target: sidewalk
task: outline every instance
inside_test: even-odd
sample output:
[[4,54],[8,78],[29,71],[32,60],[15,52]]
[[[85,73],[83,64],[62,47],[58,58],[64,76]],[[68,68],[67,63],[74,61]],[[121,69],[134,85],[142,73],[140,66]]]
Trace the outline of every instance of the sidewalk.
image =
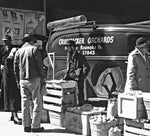
[[[23,129],[22,125],[18,125],[14,124],[11,120],[10,122],[10,117],[11,113],[10,112],[6,112],[0,111],[0,130],[1,136],[81,136],[83,135],[72,133],[73,132],[68,132],[66,129],[61,127],[55,126],[49,123],[42,123],[41,126],[45,128],[45,131],[40,133],[25,133],[23,130]],[[20,112],[19,115],[20,116],[21,116]]]

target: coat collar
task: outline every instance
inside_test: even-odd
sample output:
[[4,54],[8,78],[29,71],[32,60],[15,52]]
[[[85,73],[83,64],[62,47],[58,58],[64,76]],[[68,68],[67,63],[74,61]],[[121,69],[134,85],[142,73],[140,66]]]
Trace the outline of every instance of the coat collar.
[[148,58],[148,54],[144,55],[138,48],[135,48],[136,54],[138,54],[143,58],[144,62],[147,62]]

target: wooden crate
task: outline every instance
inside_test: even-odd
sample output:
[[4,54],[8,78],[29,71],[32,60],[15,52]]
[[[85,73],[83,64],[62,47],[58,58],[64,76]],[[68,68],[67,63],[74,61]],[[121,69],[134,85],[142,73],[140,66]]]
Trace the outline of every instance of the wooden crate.
[[147,119],[149,119],[150,121],[150,93],[143,93],[145,92],[142,93],[143,97],[144,105],[147,117]]
[[150,123],[145,123],[139,122],[135,120],[125,119],[124,130],[124,136],[150,136]]
[[118,97],[118,116],[121,117],[133,119],[144,118],[146,118],[146,114],[144,105],[143,98],[141,95],[136,95],[138,96],[125,94],[120,94]]
[[62,89],[67,88],[74,88],[76,86],[76,82],[72,80],[67,80],[69,81],[63,80],[47,80],[46,82],[46,86],[52,88],[50,87]]
[[59,82],[54,80],[52,81],[47,81],[46,87],[47,89],[48,94],[45,96],[43,96],[43,108],[47,110],[52,110],[58,112],[64,112],[64,111],[67,107],[71,107],[76,105],[76,86],[75,82],[72,81],[68,82],[70,81],[63,82],[65,81],[61,82],[61,81]]

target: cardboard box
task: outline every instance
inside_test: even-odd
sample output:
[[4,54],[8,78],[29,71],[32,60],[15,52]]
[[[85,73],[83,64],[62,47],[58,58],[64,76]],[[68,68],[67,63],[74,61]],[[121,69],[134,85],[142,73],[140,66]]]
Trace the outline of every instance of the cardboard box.
[[146,116],[144,104],[142,95],[134,95],[124,94],[120,94],[118,97],[118,116],[131,119],[146,118]]
[[71,131],[77,133],[88,136],[90,135],[90,132],[89,119],[92,114],[90,112],[89,114],[85,112],[86,113],[80,113],[82,114],[77,113],[69,112],[71,111],[66,111],[65,114],[66,129]]
[[63,113],[61,113],[53,111],[49,111],[49,116],[50,124],[52,124],[56,126],[63,127],[65,127],[65,114]]
[[100,114],[100,112],[94,112],[96,113],[89,111],[91,110],[87,111],[83,111],[79,112],[66,110],[65,115],[65,125],[67,130],[80,134],[87,136],[89,136],[91,133],[89,119],[90,117],[96,115],[96,114]]

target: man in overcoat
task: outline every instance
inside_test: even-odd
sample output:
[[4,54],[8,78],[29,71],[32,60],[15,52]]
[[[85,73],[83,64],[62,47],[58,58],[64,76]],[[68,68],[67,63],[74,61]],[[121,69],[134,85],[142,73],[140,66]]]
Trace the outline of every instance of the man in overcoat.
[[130,53],[128,57],[127,74],[127,78],[125,88],[125,92],[133,91],[135,90],[139,90],[143,92],[150,92],[150,62],[148,58],[148,53],[150,45],[149,41],[144,37],[141,37],[136,40],[136,45],[134,50]]
[[[14,60],[14,71],[16,79],[18,86],[20,86],[21,93],[22,107],[22,121],[24,129],[24,132],[40,132],[44,131],[44,129],[41,125],[42,105],[42,99],[41,86],[43,81],[44,83],[45,79],[45,75],[43,67],[43,63],[41,55],[37,47],[33,45],[35,44],[37,40],[33,35],[29,35],[27,34],[22,40],[23,44],[24,43],[22,47],[16,52]],[[32,101],[33,104],[32,119],[31,118],[30,110],[31,112],[30,106]]]

